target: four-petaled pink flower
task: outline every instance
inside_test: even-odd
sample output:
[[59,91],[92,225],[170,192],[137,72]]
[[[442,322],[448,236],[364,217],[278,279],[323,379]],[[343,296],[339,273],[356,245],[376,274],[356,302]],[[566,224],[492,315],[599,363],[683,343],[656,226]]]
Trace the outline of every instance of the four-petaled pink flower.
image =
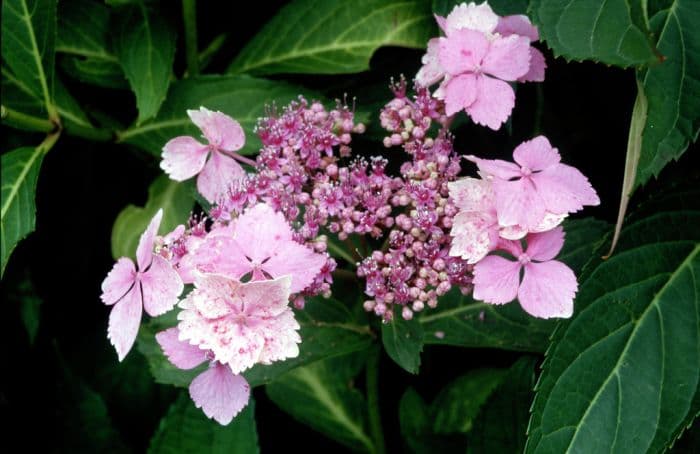
[[234,152],[244,147],[245,139],[245,134],[239,123],[230,117],[218,111],[212,111],[200,106],[200,110],[188,110],[187,112],[191,120],[201,131],[208,144],[204,145],[192,137],[188,136],[179,136],[167,142],[163,148],[161,167],[173,180],[184,181],[198,174],[197,183],[198,191],[210,202],[217,202],[219,197],[229,189],[230,185],[245,176],[245,172],[241,166],[234,158],[246,163],[255,163]]
[[[514,256],[517,261],[512,261],[496,255],[486,257],[474,266],[473,293],[475,299],[494,304],[508,303],[517,297],[524,310],[533,316],[542,318],[561,317],[570,317],[573,312],[573,299],[577,290],[576,278],[572,270],[563,263],[552,259],[561,251],[564,240],[564,233],[561,226],[544,233],[531,234],[526,237],[527,249],[524,253],[520,241],[502,241],[498,248],[505,250]],[[524,269],[522,282],[520,282],[520,271]]]
[[254,280],[267,279],[290,275],[292,280],[291,293],[297,293],[309,286],[326,262],[326,256],[316,252],[294,240],[292,229],[282,214],[273,210],[270,206],[261,203],[247,210],[228,227],[211,232],[205,241],[196,250],[194,262],[196,267],[202,272],[221,274],[236,279],[241,279],[248,275]]
[[546,137],[539,136],[531,140],[524,142],[515,149],[513,155],[516,163],[499,160],[486,160],[470,156],[466,158],[476,163],[482,174],[491,179],[499,225],[503,227],[520,225],[529,231],[536,231],[543,221],[552,216],[556,217],[581,210],[584,205],[598,205],[601,201],[585,176],[575,168],[561,163],[557,149],[552,147]]
[[118,260],[103,282],[101,299],[105,304],[114,306],[110,314],[108,328],[108,337],[116,350],[120,361],[124,358],[133,345],[137,334],[143,308],[150,316],[158,316],[172,309],[177,302],[184,286],[178,274],[166,259],[153,253],[154,240],[161,222],[163,211],[159,210],[151,221],[145,232],[141,235],[136,254],[138,270],[131,259],[123,257]]
[[218,275],[199,274],[195,281],[195,289],[178,305],[183,309],[178,315],[179,323],[177,327],[158,333],[156,337],[166,355],[175,366],[182,369],[191,369],[206,361],[211,361],[208,369],[193,380],[189,387],[190,395],[196,406],[202,409],[206,415],[223,425],[228,424],[247,404],[250,393],[250,386],[240,374],[255,364],[269,364],[275,361],[298,356],[299,326],[289,305],[291,277],[287,276],[272,280],[243,283]]

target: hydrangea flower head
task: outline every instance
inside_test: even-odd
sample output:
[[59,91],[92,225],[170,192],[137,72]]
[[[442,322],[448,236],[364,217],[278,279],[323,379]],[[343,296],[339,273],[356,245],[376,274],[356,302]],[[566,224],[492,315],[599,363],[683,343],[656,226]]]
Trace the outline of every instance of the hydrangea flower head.
[[241,166],[234,158],[248,162],[235,152],[243,147],[245,143],[245,134],[239,123],[230,117],[218,111],[212,111],[200,106],[200,110],[188,110],[187,112],[191,120],[201,131],[208,144],[204,145],[192,137],[188,136],[179,136],[167,142],[163,148],[161,167],[173,180],[183,181],[198,175],[197,182],[198,191],[210,202],[215,202],[219,196],[226,192],[231,184],[245,176],[245,172]]
[[145,232],[141,235],[136,253],[137,267],[130,258],[123,257],[118,260],[103,282],[101,299],[105,304],[114,306],[110,314],[108,328],[108,337],[116,350],[120,362],[133,346],[139,327],[142,309],[152,316],[158,316],[173,308],[183,290],[184,286],[178,274],[166,259],[153,253],[154,240],[161,222],[163,211],[159,210],[149,224]]
[[[510,302],[517,297],[524,310],[533,316],[542,318],[561,317],[570,317],[573,312],[573,299],[577,290],[576,278],[572,270],[563,263],[553,260],[562,248],[564,240],[564,233],[561,226],[547,232],[531,234],[526,237],[528,247],[524,252],[519,241],[503,241],[499,247],[514,255],[515,261],[495,255],[486,257],[474,266],[474,298],[493,304],[502,304]],[[524,270],[522,282],[520,280],[520,270]]]

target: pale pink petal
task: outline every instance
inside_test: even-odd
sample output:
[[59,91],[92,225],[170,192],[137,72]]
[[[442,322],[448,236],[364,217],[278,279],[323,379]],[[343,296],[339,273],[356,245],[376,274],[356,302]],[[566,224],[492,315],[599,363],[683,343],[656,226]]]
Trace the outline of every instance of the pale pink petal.
[[461,211],[470,211],[489,212],[494,206],[494,195],[491,186],[491,182],[487,180],[467,177],[453,182],[448,183],[449,196],[452,200],[455,206]]
[[243,303],[235,297],[239,291],[242,284],[236,280],[231,279],[225,276],[214,274],[197,274],[195,281],[195,286],[203,291],[192,293],[190,299],[198,313],[205,318],[216,319],[223,317],[243,308]]
[[442,81],[434,91],[433,93],[433,97],[437,99],[444,100],[445,98],[445,93],[447,84],[451,81],[452,77],[448,74],[445,74],[444,78]]
[[122,257],[115,264],[102,283],[101,287],[102,291],[101,298],[104,304],[111,305],[118,301],[131,289],[134,284],[136,272],[134,262],[128,258]]
[[446,22],[446,18],[442,16],[435,14],[434,13],[434,17],[439,27],[443,32],[444,33],[446,33],[447,24]]
[[154,316],[161,315],[169,311],[177,304],[179,296],[184,289],[184,285],[180,277],[177,272],[167,260],[158,255],[154,255],[151,266],[146,272],[142,274],[140,279],[142,285],[144,309],[149,315]]
[[242,376],[233,374],[228,368],[220,364],[215,364],[193,380],[189,387],[190,396],[197,407],[202,409],[206,416],[215,420],[222,425],[228,425],[238,413],[247,405],[250,395],[250,386]]
[[539,193],[530,180],[526,178],[521,178],[520,180],[508,181],[497,179],[493,180],[493,186],[496,197],[496,209],[498,218],[498,222],[501,227],[506,227],[514,225],[519,225],[528,229],[528,230],[539,225],[546,213],[544,201],[540,198]]
[[163,215],[163,210],[160,208],[150,222],[147,228],[140,237],[136,253],[138,269],[141,272],[145,271],[151,263],[153,255],[154,243]]
[[191,259],[192,267],[202,272],[220,274],[232,278],[239,279],[253,270],[251,262],[246,258],[246,254],[241,248],[238,243],[233,237],[220,235],[209,236],[196,250]]
[[532,175],[532,179],[536,185],[541,198],[547,210],[555,214],[563,214],[575,212],[582,209],[584,205],[598,205],[600,201],[596,193],[585,176],[577,169],[562,163],[549,167],[541,172]]
[[565,234],[562,227],[558,227],[549,231],[541,233],[534,233],[527,236],[527,246],[526,253],[531,260],[542,261],[549,261],[556,257],[562,248],[563,247]]
[[477,95],[477,85],[476,77],[472,74],[464,74],[452,78],[447,84],[444,89],[445,106],[446,114],[449,116],[453,115],[470,106],[474,103]]
[[276,279],[250,282],[242,284],[237,288],[237,296],[243,300],[244,309],[245,315],[253,315],[257,317],[273,317],[285,311],[288,307],[292,278],[288,275]]
[[496,249],[501,250],[507,252],[517,259],[523,254],[523,250],[521,241],[517,240],[509,240],[498,237]]
[[198,248],[204,242],[204,238],[191,235],[186,238],[185,243],[188,252],[182,257],[180,259],[177,264],[176,270],[180,276],[184,284],[190,284],[194,282],[195,278],[196,265],[195,261]]
[[267,272],[273,277],[279,277],[287,275],[292,275],[291,290],[292,293],[296,293],[304,289],[313,282],[314,279],[326,262],[326,255],[317,253],[305,246],[292,241],[289,241],[278,245],[278,249],[274,252],[268,261],[262,265],[262,269]]
[[502,304],[510,302],[517,297],[519,281],[519,273],[522,265],[516,261],[511,261],[499,256],[492,255],[484,258],[474,266],[474,275],[473,282],[474,288],[473,295],[475,299],[489,303],[496,304]]
[[511,162],[500,160],[492,160],[482,159],[472,155],[467,155],[466,159],[477,164],[479,170],[488,176],[492,176],[504,180],[520,177],[521,171],[519,166]]
[[181,136],[170,140],[166,144],[163,148],[162,159],[160,166],[171,179],[178,181],[184,181],[198,174],[203,168],[209,151],[208,147],[200,143],[193,138],[188,136]]
[[471,30],[460,30],[447,37],[439,38],[439,49],[438,54],[441,67],[452,76],[475,71],[480,65],[489,48],[489,42],[483,33]]
[[245,176],[245,172],[241,166],[234,159],[216,151],[211,153],[211,155],[197,179],[197,186],[198,190],[210,203],[216,203],[219,197],[227,192],[230,186]]
[[515,35],[503,38],[497,38],[491,42],[489,50],[485,56],[482,63],[482,70],[486,73],[503,80],[514,81],[527,73],[530,67],[530,44],[527,38]]
[[179,331],[177,327],[173,327],[156,334],[156,339],[167,358],[172,364],[181,369],[191,369],[196,367],[206,361],[206,352],[197,347],[185,342],[179,340]]
[[114,305],[109,316],[108,329],[108,338],[111,344],[115,347],[119,361],[122,361],[133,345],[137,335],[142,313],[142,306],[141,293],[138,282],[118,303]]
[[536,233],[545,232],[550,230],[556,227],[561,224],[566,217],[568,217],[568,214],[555,214],[547,212],[542,220],[535,228],[530,230],[531,233]]
[[527,16],[523,15],[509,15],[511,16],[500,17],[495,32],[503,36],[518,35],[526,37],[531,41],[538,41],[539,39],[538,29],[532,24]]
[[508,226],[499,228],[499,236],[504,239],[509,240],[519,240],[525,237],[529,232],[528,228],[518,225]]
[[471,264],[477,263],[496,247],[496,243],[493,241],[494,237],[493,231],[496,227],[494,219],[484,213],[474,212],[460,212],[454,217],[453,224],[450,235],[453,237],[449,254],[451,256],[457,256]]
[[260,203],[246,211],[236,222],[234,229],[234,237],[240,247],[251,260],[260,262],[271,256],[279,247],[280,243],[291,241],[293,233],[283,214],[275,211],[268,205]]
[[468,4],[463,3],[453,8],[446,18],[446,34],[450,35],[459,30],[466,29],[475,30],[484,33],[493,33],[498,24],[499,17],[493,11],[486,1],[478,5],[473,2]]
[[206,139],[219,150],[230,151],[235,151],[241,149],[245,142],[245,135],[243,130],[239,123],[229,116],[217,111],[211,111],[201,106],[199,110],[188,110],[187,113],[195,125],[199,127]]
[[557,149],[552,147],[546,136],[538,136],[528,141],[526,141],[517,146],[513,153],[514,160],[523,167],[533,171],[543,170],[560,162],[560,156]]
[[422,58],[423,67],[421,67],[416,75],[415,79],[417,83],[425,87],[432,85],[444,77],[445,72],[440,65],[438,56],[439,48],[439,38],[434,38],[428,41],[427,52]]
[[526,74],[517,79],[520,82],[542,82],[545,78],[545,70],[547,67],[545,58],[541,51],[531,46],[530,49],[530,63],[528,71]]
[[525,267],[524,277],[518,293],[518,299],[524,310],[533,316],[543,318],[559,317],[568,318],[573,314],[573,300],[577,290],[577,284],[575,275],[567,266],[557,260],[540,263],[528,263]]
[[262,364],[269,364],[275,361],[296,357],[300,354],[298,344],[302,341],[298,333],[300,326],[294,317],[294,314],[291,308],[287,307],[283,312],[272,319],[268,320],[262,327],[262,331],[265,341],[264,347],[261,353],[259,360]]
[[494,130],[498,130],[503,123],[507,120],[513,109],[515,102],[515,95],[513,90],[509,84],[503,81],[483,75],[477,77],[477,96],[475,101],[465,109],[475,123],[486,126]]

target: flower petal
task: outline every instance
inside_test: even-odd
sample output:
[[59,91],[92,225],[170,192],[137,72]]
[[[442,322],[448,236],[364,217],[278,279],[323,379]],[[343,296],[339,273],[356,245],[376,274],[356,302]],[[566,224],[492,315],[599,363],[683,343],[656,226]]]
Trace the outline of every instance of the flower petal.
[[495,219],[478,212],[460,212],[454,217],[452,229],[450,234],[453,238],[451,243],[450,256],[458,256],[465,260],[470,264],[475,264],[485,257],[496,245],[494,239],[497,234],[494,231],[495,227]]
[[170,362],[177,367],[185,370],[194,368],[206,361],[206,353],[198,347],[179,340],[179,331],[177,327],[173,327],[155,334],[156,339],[164,353]]
[[298,344],[302,341],[297,330],[301,329],[294,316],[292,309],[288,307],[282,313],[269,320],[263,325],[262,330],[265,342],[259,361],[264,364],[269,364],[276,361],[299,356],[299,349]]
[[225,194],[234,183],[245,176],[245,172],[241,166],[234,159],[216,151],[211,153],[211,156],[205,165],[197,180],[197,189],[209,202],[216,203],[219,197]]
[[179,296],[184,289],[184,285],[178,273],[167,260],[158,255],[154,255],[151,267],[140,276],[143,294],[143,302],[145,311],[152,316],[159,316],[169,311],[177,304]]
[[446,18],[446,23],[445,32],[449,35],[458,30],[465,29],[475,30],[484,33],[493,33],[498,24],[499,17],[493,11],[487,2],[477,5],[473,2],[469,3],[463,3],[453,8]]
[[234,238],[247,257],[254,261],[260,262],[272,256],[279,247],[281,243],[291,241],[293,233],[290,226],[282,213],[274,211],[269,205],[261,203],[245,211],[243,215],[239,217],[234,228]]
[[492,176],[504,180],[508,180],[512,178],[516,178],[521,176],[521,172],[519,166],[511,162],[500,160],[490,160],[478,158],[472,155],[467,155],[466,159],[477,164],[479,170],[488,176]]
[[192,177],[199,173],[203,168],[209,151],[207,146],[200,143],[193,138],[188,136],[180,136],[168,141],[163,148],[162,159],[160,166],[171,179],[178,181],[183,181]]
[[539,39],[538,29],[530,21],[526,15],[511,15],[509,16],[500,17],[495,32],[500,34],[502,36],[518,35],[526,37],[531,41],[538,41]]
[[506,82],[483,75],[477,77],[477,95],[476,100],[465,109],[474,122],[488,127],[494,130],[498,130],[503,123],[507,120],[513,109],[515,101],[515,95],[513,89]]
[[540,224],[546,213],[545,205],[540,197],[539,193],[530,180],[525,177],[515,181],[493,180],[493,186],[496,197],[496,209],[498,218],[498,222],[501,227],[507,227],[515,225],[519,225],[529,230],[531,230]]
[[114,304],[122,298],[131,289],[134,284],[136,272],[135,266],[132,260],[123,256],[117,260],[113,267],[104,280],[101,285],[102,293],[100,297],[104,304],[110,305]]
[[253,270],[251,263],[237,241],[232,237],[228,236],[210,236],[196,249],[193,256],[191,268],[207,273],[221,274],[230,278],[239,279]]
[[449,116],[453,115],[473,104],[477,95],[476,77],[471,74],[463,74],[450,79],[445,86],[444,91],[444,95],[446,106],[446,114]]
[[546,61],[544,56],[541,51],[531,46],[530,49],[530,63],[528,72],[524,75],[517,79],[520,82],[542,82],[545,78]]
[[246,380],[240,375],[235,375],[225,366],[217,363],[195,378],[189,386],[189,393],[196,407],[201,408],[206,416],[215,420],[222,425],[228,425],[238,413],[247,405],[250,395],[250,387]]
[[437,14],[434,14],[434,17],[439,27],[442,31],[444,33],[446,33],[447,24],[446,22],[446,18]]
[[536,317],[545,318],[558,317],[569,318],[573,312],[573,300],[577,290],[576,278],[572,270],[559,261],[548,261],[541,263],[528,263],[525,267],[524,277],[518,293],[519,302],[525,311]]
[[540,261],[549,261],[556,257],[563,247],[565,234],[562,227],[558,227],[549,231],[541,233],[533,233],[527,236],[527,247],[526,252],[530,259]]
[[288,307],[292,278],[288,275],[272,280],[255,281],[242,284],[237,288],[237,296],[243,300],[244,310],[247,315],[254,315],[257,317],[273,317],[285,311]]
[[116,349],[119,361],[122,361],[132,347],[137,335],[141,318],[142,308],[142,297],[138,282],[135,286],[113,307],[109,317],[108,328],[108,338],[110,342]]
[[291,292],[296,293],[301,291],[310,285],[318,274],[323,266],[326,262],[326,256],[316,252],[305,246],[292,241],[288,241],[278,245],[278,249],[273,252],[269,260],[262,265],[262,269],[267,272],[273,277],[279,277],[287,275],[291,275],[292,279],[291,286]]
[[514,81],[527,73],[530,67],[530,46],[528,38],[516,35],[512,35],[504,38],[497,38],[491,42],[489,49],[484,58],[481,67],[484,72],[497,78],[509,81]]
[[446,37],[440,38],[438,56],[441,67],[450,75],[457,75],[475,71],[480,65],[489,48],[489,44],[488,40],[484,34],[480,32],[472,30],[459,30]]
[[456,207],[461,211],[469,211],[490,212],[494,207],[494,195],[491,186],[491,182],[487,180],[467,177],[448,183],[449,195]]
[[190,118],[196,126],[200,128],[205,138],[218,149],[231,152],[241,149],[245,142],[245,135],[243,130],[239,123],[229,116],[218,111],[211,111],[201,106],[199,110],[188,110],[187,112]]
[[563,214],[575,212],[582,209],[584,205],[598,205],[600,201],[596,192],[592,187],[587,178],[576,168],[561,163],[546,169],[539,173],[532,175],[532,179],[537,186],[540,195],[547,210],[555,214]]
[[474,266],[474,276],[473,280],[474,290],[473,295],[475,299],[494,304],[503,304],[514,300],[518,293],[519,279],[519,275],[521,264],[516,261],[511,261],[499,256],[492,255],[486,257]]
[[150,222],[146,229],[140,237],[136,253],[138,268],[139,271],[143,272],[149,267],[152,261],[155,238],[159,229],[163,214],[163,210],[159,209]]
[[543,170],[560,162],[560,156],[557,149],[552,147],[546,136],[538,136],[528,141],[525,141],[516,147],[513,153],[514,160],[522,167],[526,167],[533,171]]
[[438,56],[439,48],[439,38],[434,38],[428,41],[427,50],[426,54],[424,54],[421,60],[423,65],[419,70],[415,78],[416,82],[422,86],[427,87],[434,84],[444,77],[445,72],[440,65]]

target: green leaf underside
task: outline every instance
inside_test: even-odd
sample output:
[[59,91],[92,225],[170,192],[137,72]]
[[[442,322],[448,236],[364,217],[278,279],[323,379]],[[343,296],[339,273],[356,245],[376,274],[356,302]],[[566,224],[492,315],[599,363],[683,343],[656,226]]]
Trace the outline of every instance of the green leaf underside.
[[246,407],[228,425],[223,426],[205,416],[202,410],[196,407],[186,392],[181,392],[177,399],[170,407],[167,413],[162,419],[158,428],[151,440],[148,450],[148,454],[196,454],[200,453],[223,454],[246,454],[259,452],[258,439],[254,415],[255,411],[255,402],[252,397]]
[[120,139],[125,142],[139,147],[155,155],[159,156],[165,143],[174,137],[182,135],[191,135],[202,142],[201,133],[188,117],[186,111],[203,106],[211,110],[218,110],[232,117],[240,123],[246,134],[246,143],[239,153],[244,154],[257,153],[261,146],[260,140],[254,132],[257,119],[265,114],[265,106],[274,103],[282,107],[302,93],[310,99],[323,100],[319,95],[309,90],[283,82],[252,78],[247,76],[202,76],[197,78],[183,80],[173,84],[167,98],[156,118],[128,130],[121,134]]
[[532,0],[529,11],[540,32],[540,36],[554,52],[556,56],[562,56],[568,59],[583,60],[591,60],[623,67],[655,63],[659,60],[651,42],[648,22],[639,0]]
[[192,188],[187,185],[171,180],[165,175],[160,175],[150,185],[148,191],[148,199],[144,207],[128,205],[118,215],[113,226],[111,238],[112,254],[115,259],[122,257],[135,257],[137,245],[140,237],[147,227],[153,217],[159,209],[163,208],[163,216],[159,231],[160,235],[172,231],[178,224],[185,224],[194,205],[194,200],[192,194]]
[[137,125],[156,115],[167,94],[174,60],[175,48],[175,34],[161,15],[150,12],[144,4],[140,2],[139,6],[129,7],[118,17],[117,30],[115,34],[115,51],[131,87],[135,94],[138,111]]
[[30,93],[39,100],[50,117],[56,114],[53,106],[54,50],[56,35],[56,0],[7,0],[2,2],[2,53],[3,65],[7,65],[12,72],[25,84]]
[[377,48],[388,45],[423,49],[430,38],[437,35],[437,27],[431,14],[429,1],[421,2],[401,0],[363,0],[350,2],[339,0],[297,0],[282,8],[244,48],[228,68],[229,73],[275,74],[280,73],[304,73],[327,74],[353,73],[369,69],[370,58]]
[[[300,334],[302,341],[299,345],[300,352],[297,357],[267,365],[258,364],[243,374],[252,387],[268,383],[280,375],[299,366],[312,363],[316,361],[366,349],[372,342],[371,332],[367,326],[357,323],[344,305],[335,299],[312,298],[307,300],[304,310],[296,311],[296,318],[301,327]],[[176,310],[142,325],[137,340],[137,348],[148,360],[150,368],[156,382],[183,387],[187,387],[190,383],[206,366],[202,365],[192,370],[181,370],[172,365],[164,355],[155,339],[155,333],[176,325],[175,315]]]
[[672,442],[700,409],[696,398],[700,373],[700,340],[698,335],[700,319],[700,233],[697,229],[700,210],[662,212],[629,224],[622,232],[617,253],[594,270],[582,285],[576,303],[577,316],[559,327],[554,334],[537,388],[529,429],[527,453],[575,451],[584,452],[661,452]]
[[655,24],[659,24],[657,48],[664,57],[664,61],[660,64],[652,66],[640,75],[648,102],[648,119],[642,137],[642,146],[635,186],[642,186],[653,176],[657,176],[666,164],[679,158],[686,150],[691,142],[696,141],[700,130],[700,42],[700,10],[695,0],[674,0],[667,9],[661,10],[651,19],[653,29]]
[[34,230],[36,209],[35,202],[36,185],[44,153],[41,147],[23,147],[1,155],[2,187],[1,193],[2,204],[0,222],[1,231],[0,238],[0,257],[1,273],[4,274],[5,267],[11,254],[18,242]]
[[[348,358],[344,356],[318,362],[294,369],[280,376],[266,386],[266,393],[274,403],[296,419],[329,437],[355,450],[363,452],[374,452],[374,445],[368,434],[367,407],[363,395],[352,386],[352,380],[357,370],[346,373],[347,369],[344,365]],[[362,360],[367,355],[359,355]]]
[[420,354],[423,348],[424,340],[424,330],[417,318],[410,320],[404,320],[401,314],[400,308],[397,307],[394,314],[394,319],[390,322],[382,324],[382,341],[387,354],[400,366],[407,371],[413,374],[417,374],[420,366]]

